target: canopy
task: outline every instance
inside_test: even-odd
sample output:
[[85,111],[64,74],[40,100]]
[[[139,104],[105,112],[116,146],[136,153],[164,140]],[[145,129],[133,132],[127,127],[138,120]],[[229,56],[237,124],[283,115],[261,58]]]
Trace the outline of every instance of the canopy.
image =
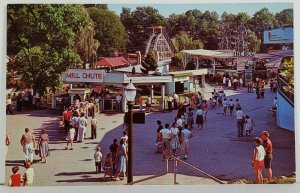
[[199,49],[195,50],[183,50],[180,52],[192,55],[196,55],[206,57],[214,57],[214,56],[222,54],[223,52],[214,51],[202,49]]

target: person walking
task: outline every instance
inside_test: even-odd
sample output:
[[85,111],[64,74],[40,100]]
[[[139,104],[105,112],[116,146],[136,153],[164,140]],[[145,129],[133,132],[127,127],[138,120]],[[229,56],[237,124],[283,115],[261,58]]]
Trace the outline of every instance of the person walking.
[[10,113],[11,115],[14,114],[12,110],[13,108],[11,95],[9,94],[8,93],[8,98],[6,100],[6,114]]
[[117,112],[121,112],[121,106],[122,100],[122,96],[118,93],[116,96],[116,110]]
[[85,132],[86,132],[87,120],[85,117],[85,114],[82,112],[79,119],[79,123],[78,136],[78,142],[84,142]]
[[197,111],[196,112],[196,123],[198,127],[198,129],[202,129],[203,127],[203,115],[204,113],[200,106],[199,106]]
[[250,137],[253,129],[255,125],[255,124],[252,118],[251,118],[247,115],[246,114],[245,121],[245,126],[244,124],[245,128],[246,136]]
[[30,166],[32,165],[30,161],[26,161],[25,164],[26,171],[25,172],[23,176],[23,186],[32,186],[33,184],[35,174],[34,169]]
[[176,152],[179,148],[180,147],[179,136],[179,130],[176,124],[177,123],[173,123],[173,124],[170,130],[171,132],[171,139],[170,143],[173,155],[176,156],[177,156]]
[[168,107],[168,111],[171,112],[172,112],[172,106],[173,98],[170,94],[167,99]]
[[109,146],[111,147],[109,147],[112,159],[112,164],[113,162],[112,169],[114,174],[116,171],[117,155],[118,147],[119,147],[117,143],[118,140],[115,138],[114,140],[113,138],[113,143]]
[[162,122],[159,120],[157,120],[157,123],[158,127],[156,131],[156,145],[157,149],[155,153],[161,153],[162,151],[162,140],[160,136],[160,132],[162,128],[163,130]]
[[101,165],[102,157],[101,148],[99,145],[96,149],[95,154],[94,152],[94,157],[96,170],[96,174],[101,173]]
[[91,121],[91,139],[96,139],[97,137],[97,118],[96,120],[95,115],[93,115]]
[[263,146],[261,144],[261,139],[258,137],[254,138],[255,146],[252,159],[252,166],[255,172],[256,176],[256,180],[257,184],[263,184],[263,180],[262,171],[264,164],[265,151]]
[[175,91],[173,95],[174,103],[174,109],[178,109],[179,98],[178,93],[177,95]]
[[270,135],[271,134],[267,131],[262,131],[261,136],[261,137],[263,140],[263,146],[265,150],[266,154],[264,158],[264,167],[265,167],[268,179],[268,182],[271,182],[272,178],[272,165],[271,165],[273,158],[273,146],[271,140],[269,139]]
[[128,159],[128,156],[125,144],[125,139],[121,139],[123,140],[120,140],[120,145],[117,152],[117,170],[115,180],[117,181],[121,179],[119,178],[121,173],[123,173],[124,179],[126,175],[126,167]]
[[149,94],[146,102],[146,112],[150,113],[151,112],[151,108],[152,100]]
[[188,124],[190,129],[192,129],[193,128],[194,120],[193,114],[194,115],[192,108],[189,108],[188,116],[187,120],[187,124]]
[[76,142],[78,138],[79,124],[79,116],[78,112],[74,110],[72,120],[71,118],[71,123],[73,127],[75,130],[74,142],[75,140]]
[[228,103],[230,112],[231,117],[233,114],[234,107],[235,105],[233,99],[230,99]]
[[64,125],[64,129],[66,135],[68,131],[69,130],[71,117],[72,114],[70,109],[66,108],[64,112],[63,113]]
[[19,111],[23,111],[23,97],[21,92],[19,92],[16,98],[16,101],[17,111],[21,112]]
[[201,106],[203,110],[203,117],[204,121],[207,121],[207,116],[208,108],[208,104],[207,100],[202,100],[202,102]]
[[68,130],[67,139],[66,137],[67,143],[65,149],[68,149],[69,148],[69,144],[70,142],[71,146],[70,150],[73,150],[73,142],[75,138],[75,135],[76,131],[74,127],[75,126],[71,124],[70,127],[69,132]]
[[46,157],[50,156],[49,147],[49,137],[45,128],[43,128],[42,127],[41,132],[38,143],[39,151],[39,155],[41,159],[40,160],[41,162],[46,163]]
[[32,163],[33,163],[33,159],[34,149],[36,146],[35,138],[33,134],[29,131],[29,128],[25,128],[25,134],[22,135],[20,142],[23,147],[23,151],[25,155],[25,162],[30,161]]
[[171,132],[169,128],[169,124],[165,124],[165,128],[161,129],[160,134],[160,136],[162,140],[162,148],[163,160],[164,160],[168,157],[166,156],[170,156],[170,144]]
[[189,147],[189,142],[190,138],[194,137],[193,136],[191,132],[188,128],[188,125],[186,124],[185,123],[184,128],[181,132],[181,141],[179,153],[179,155],[180,157],[185,150],[185,155],[181,158],[184,159],[188,159],[188,156],[190,152]]
[[227,99],[225,98],[222,103],[223,107],[223,115],[226,116],[227,112],[228,104],[229,106]]
[[107,175],[109,175],[111,179],[112,180],[113,180],[112,173],[113,172],[112,169],[113,166],[112,155],[109,151],[108,153],[106,153],[104,164],[103,166],[104,174],[103,178],[105,179]]
[[143,109],[143,105],[142,96],[140,95],[138,95],[138,100],[139,110],[142,111]]
[[238,137],[243,137],[244,123],[245,115],[243,111],[242,111],[240,107],[236,112],[235,115],[236,115],[237,125],[238,133]]

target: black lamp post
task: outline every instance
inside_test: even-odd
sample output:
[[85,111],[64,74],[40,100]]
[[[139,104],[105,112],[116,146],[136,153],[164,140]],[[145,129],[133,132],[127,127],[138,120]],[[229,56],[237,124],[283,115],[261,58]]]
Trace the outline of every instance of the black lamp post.
[[128,132],[128,170],[127,179],[127,183],[129,183],[133,182],[133,106],[136,95],[136,89],[130,79],[130,83],[125,87],[125,96],[128,102],[127,101],[129,117]]

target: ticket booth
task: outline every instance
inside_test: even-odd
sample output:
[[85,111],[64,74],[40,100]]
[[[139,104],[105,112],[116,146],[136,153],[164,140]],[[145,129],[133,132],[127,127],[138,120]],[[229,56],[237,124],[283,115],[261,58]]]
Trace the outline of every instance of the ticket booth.
[[89,90],[85,88],[73,88],[68,91],[68,92],[71,98],[71,103],[73,103],[76,99],[80,99],[78,100],[81,101],[86,100],[86,96],[89,92]]

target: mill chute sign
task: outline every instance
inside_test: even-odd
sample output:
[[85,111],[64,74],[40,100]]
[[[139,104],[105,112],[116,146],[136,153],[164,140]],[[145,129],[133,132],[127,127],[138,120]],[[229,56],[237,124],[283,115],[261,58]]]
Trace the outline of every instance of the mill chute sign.
[[103,80],[105,72],[102,70],[96,70],[78,69],[68,69],[67,71],[63,73],[63,80],[66,82],[103,82]]

